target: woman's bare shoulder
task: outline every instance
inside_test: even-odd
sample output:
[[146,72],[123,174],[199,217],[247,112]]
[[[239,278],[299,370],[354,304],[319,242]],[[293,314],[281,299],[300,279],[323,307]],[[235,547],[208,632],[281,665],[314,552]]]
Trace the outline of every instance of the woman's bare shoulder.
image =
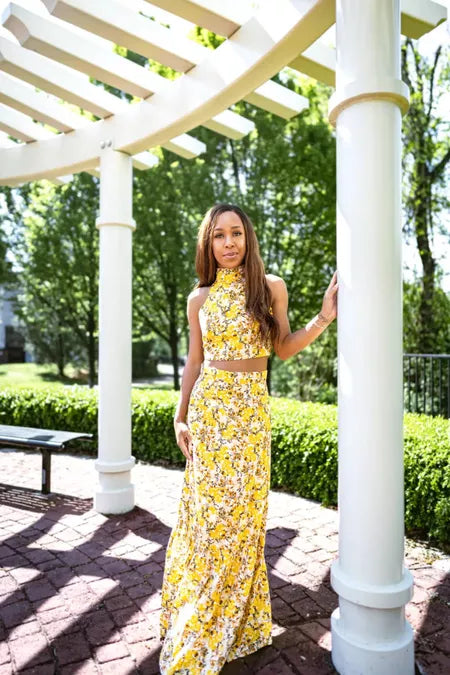
[[269,285],[273,285],[281,283],[284,283],[283,279],[280,277],[274,274],[265,274],[266,279],[269,284]]
[[265,277],[270,289],[272,293],[276,295],[282,292],[286,289],[286,285],[284,281],[281,277],[274,274],[266,274]]
[[191,306],[193,309],[198,311],[206,299],[209,293],[210,288],[211,287],[207,286],[202,287],[194,288],[191,292],[188,297],[188,306]]

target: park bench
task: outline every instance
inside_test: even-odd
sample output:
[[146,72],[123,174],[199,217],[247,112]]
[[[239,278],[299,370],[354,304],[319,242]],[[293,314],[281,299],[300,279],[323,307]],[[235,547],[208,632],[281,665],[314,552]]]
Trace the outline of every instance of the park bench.
[[41,490],[43,494],[50,494],[51,472],[51,452],[64,449],[67,443],[72,440],[81,438],[85,439],[92,440],[93,435],[79,432],[72,432],[6,425],[0,425],[0,445],[4,445],[31,449],[40,450],[42,455],[42,485]]

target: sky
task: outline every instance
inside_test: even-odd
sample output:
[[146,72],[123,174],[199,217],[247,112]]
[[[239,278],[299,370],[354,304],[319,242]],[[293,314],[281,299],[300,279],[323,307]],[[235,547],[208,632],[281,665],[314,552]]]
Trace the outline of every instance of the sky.
[[[442,221],[447,232],[444,236],[436,233],[432,242],[432,246],[435,257],[444,270],[443,288],[446,293],[450,293],[450,214],[442,214]],[[176,17],[152,5],[144,0],[118,0],[129,7],[150,14],[160,21],[171,25],[174,30],[184,35],[192,28],[192,24]],[[439,44],[450,44],[450,25],[448,20],[418,39],[418,49],[424,56],[431,57]],[[411,281],[415,275],[421,276],[421,264],[415,242],[409,243],[403,240],[403,256],[404,278]],[[331,27],[320,39],[329,46],[335,46],[335,28]],[[450,92],[441,102],[439,112],[444,118],[450,109]],[[256,8],[272,0],[238,0],[242,4],[246,4],[251,7]],[[18,0],[20,4],[28,4],[35,7],[40,5],[39,0]],[[0,0],[0,15],[8,4],[8,0]],[[447,6],[446,0],[434,0],[439,4]]]

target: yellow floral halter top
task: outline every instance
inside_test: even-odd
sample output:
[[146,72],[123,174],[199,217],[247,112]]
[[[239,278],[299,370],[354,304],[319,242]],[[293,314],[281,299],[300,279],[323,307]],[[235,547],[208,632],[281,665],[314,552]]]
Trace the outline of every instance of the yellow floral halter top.
[[200,309],[199,313],[204,355],[204,360],[231,360],[252,358],[270,355],[272,347],[270,336],[264,341],[261,335],[259,322],[246,311],[245,283],[244,264],[234,268],[217,268],[215,280],[211,286],[207,297]]

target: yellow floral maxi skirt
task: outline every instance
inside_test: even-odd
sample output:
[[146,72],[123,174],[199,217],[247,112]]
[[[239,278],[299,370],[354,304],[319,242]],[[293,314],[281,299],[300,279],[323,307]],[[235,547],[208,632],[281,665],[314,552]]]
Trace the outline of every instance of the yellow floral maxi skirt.
[[269,399],[266,381],[268,371],[232,372],[204,365],[190,396],[187,421],[192,437],[192,461],[187,460],[177,522],[168,541],[162,591],[162,608],[160,624],[160,636],[163,643],[160,658],[161,675],[212,675],[219,673],[225,662],[247,655],[272,642],[271,604],[264,552],[270,478],[270,456],[271,428]]

